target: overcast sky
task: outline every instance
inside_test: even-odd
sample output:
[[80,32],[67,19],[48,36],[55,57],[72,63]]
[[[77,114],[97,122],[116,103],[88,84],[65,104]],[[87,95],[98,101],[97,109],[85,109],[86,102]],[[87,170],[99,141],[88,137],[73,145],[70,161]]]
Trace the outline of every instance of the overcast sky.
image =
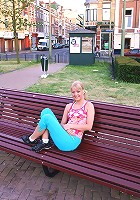
[[[80,14],[84,13],[85,7],[84,6],[85,0],[55,0],[57,3],[64,6],[64,8],[70,8],[74,10],[78,10],[79,15]],[[54,0],[50,0],[52,1]]]

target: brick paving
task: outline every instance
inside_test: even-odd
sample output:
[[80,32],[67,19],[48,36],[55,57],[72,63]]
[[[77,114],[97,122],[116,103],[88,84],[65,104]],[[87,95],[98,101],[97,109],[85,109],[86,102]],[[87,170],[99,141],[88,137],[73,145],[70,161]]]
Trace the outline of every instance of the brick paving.
[[7,153],[3,151],[0,151],[0,199],[3,200],[116,200],[120,199],[121,200],[137,200],[139,199],[116,190],[111,190],[110,188],[102,186],[87,180],[61,172],[52,178],[47,177],[44,173],[41,165],[12,154]]
[[[0,151],[0,200],[140,200],[140,199],[118,191],[86,180],[75,176],[72,176],[66,173],[61,172],[52,178],[47,177],[44,173],[41,165],[25,159],[21,157],[2,151]],[[24,74],[28,73],[28,76],[34,76],[31,83],[26,80],[20,84],[20,88],[17,88],[13,80],[16,72],[18,77],[18,71],[13,73],[9,73],[4,75],[0,75],[0,82],[0,86],[4,87],[8,87],[13,89],[23,89],[31,84],[36,83],[40,75],[40,71],[38,69],[39,66],[34,66],[34,73],[22,69],[22,76],[25,77]],[[56,67],[51,64],[50,73],[53,73],[62,68],[66,66],[60,64]],[[10,85],[9,84],[9,80],[11,80]]]

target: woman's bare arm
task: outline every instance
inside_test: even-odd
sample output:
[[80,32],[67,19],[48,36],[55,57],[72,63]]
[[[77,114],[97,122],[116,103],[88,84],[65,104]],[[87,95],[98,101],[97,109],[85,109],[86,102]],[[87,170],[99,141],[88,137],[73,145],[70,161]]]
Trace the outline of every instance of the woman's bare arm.
[[71,102],[70,104],[67,104],[64,110],[63,115],[61,122],[62,127],[64,124],[67,124],[68,118],[68,113],[71,106]]

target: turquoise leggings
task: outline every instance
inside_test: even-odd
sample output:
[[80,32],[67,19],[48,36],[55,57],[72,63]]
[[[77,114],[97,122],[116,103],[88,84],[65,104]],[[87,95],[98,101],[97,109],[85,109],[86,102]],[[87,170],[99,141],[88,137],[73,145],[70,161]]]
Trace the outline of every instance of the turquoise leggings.
[[38,122],[40,132],[46,129],[48,130],[51,137],[54,143],[58,148],[59,149],[63,151],[72,151],[78,147],[81,142],[81,139],[78,137],[70,135],[66,132],[60,124],[53,112],[48,108],[46,108],[42,110],[39,123]]

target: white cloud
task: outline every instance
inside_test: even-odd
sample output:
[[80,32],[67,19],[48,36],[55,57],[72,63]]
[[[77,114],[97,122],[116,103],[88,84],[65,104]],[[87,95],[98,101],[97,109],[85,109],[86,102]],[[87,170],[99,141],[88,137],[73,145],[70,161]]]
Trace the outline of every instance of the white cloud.
[[[69,8],[75,10],[76,10],[80,13],[84,13],[85,7],[84,5],[85,1],[86,0],[55,0],[57,3],[63,6],[65,7],[63,8]],[[54,0],[50,0],[52,1]]]

